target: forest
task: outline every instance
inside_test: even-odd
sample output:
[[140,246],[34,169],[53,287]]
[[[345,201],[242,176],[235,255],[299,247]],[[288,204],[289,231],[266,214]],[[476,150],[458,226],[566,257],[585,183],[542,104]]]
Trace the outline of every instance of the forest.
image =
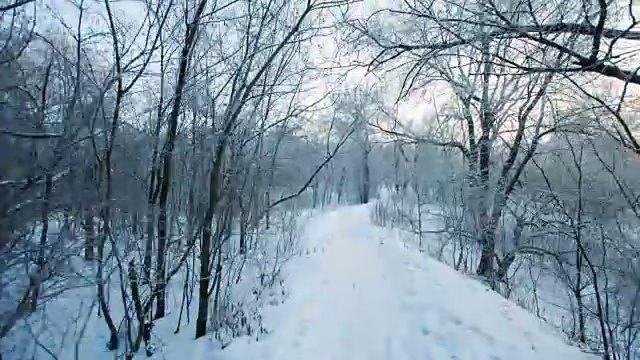
[[305,216],[346,204],[370,204],[374,223],[400,231],[423,251],[478,280],[561,330],[569,341],[608,360],[640,359],[640,137],[636,120],[639,104],[640,9],[630,0],[513,0],[402,0],[0,0],[0,359],[80,359],[86,332],[107,333],[99,347],[113,358],[133,359],[154,355],[159,327],[195,339],[212,336],[225,346],[241,335],[258,339],[267,333],[259,309],[280,300],[287,290],[281,267],[306,250],[298,247]]

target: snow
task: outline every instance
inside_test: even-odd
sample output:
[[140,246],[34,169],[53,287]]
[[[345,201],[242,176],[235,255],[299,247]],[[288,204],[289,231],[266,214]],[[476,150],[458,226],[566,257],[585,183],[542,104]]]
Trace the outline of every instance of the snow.
[[[373,225],[371,207],[363,205],[337,208],[328,212],[309,214],[297,213],[302,228],[294,227],[300,239],[297,255],[284,262],[281,272],[284,283],[270,289],[259,299],[252,299],[254,283],[262,271],[258,263],[246,262],[244,282],[235,288],[232,303],[242,302],[254,319],[250,320],[252,327],[265,327],[263,331],[233,339],[215,339],[213,333],[194,341],[193,321],[182,325],[179,334],[174,333],[177,322],[182,279],[173,280],[169,298],[170,310],[166,318],[155,323],[153,338],[156,352],[150,359],[237,360],[251,359],[294,360],[459,359],[564,359],[598,359],[564,343],[557,330],[478,282],[437,261],[406,241],[398,231]],[[40,315],[30,317],[28,328],[39,333],[39,344],[30,345],[33,334],[18,330],[4,345],[6,360],[25,358],[33,351],[35,360],[50,358],[43,349],[48,348],[60,359],[113,359],[115,354],[105,349],[106,331],[102,319],[95,316],[94,287],[90,286],[71,291],[52,301]],[[114,319],[121,319],[123,310],[113,304]],[[286,238],[270,237],[272,244],[285,244]],[[118,296],[118,284],[111,284],[112,296]],[[193,317],[197,303],[194,299],[191,311]],[[285,227],[277,230],[285,235]],[[142,352],[136,357],[145,358]]]
[[367,205],[342,208],[319,216],[308,225],[304,255],[287,267],[289,298],[281,305],[267,309],[263,319],[270,333],[258,342],[249,338],[237,339],[221,352],[222,359],[272,359],[276,360],[365,359],[495,359],[597,359],[563,342],[555,330],[528,312],[488,289],[482,284],[459,273],[416,250],[406,247],[393,231],[372,225]]

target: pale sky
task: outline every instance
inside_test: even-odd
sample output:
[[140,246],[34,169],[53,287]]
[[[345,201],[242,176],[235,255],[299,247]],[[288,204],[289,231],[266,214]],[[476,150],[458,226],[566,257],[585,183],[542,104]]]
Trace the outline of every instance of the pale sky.
[[[416,126],[425,125],[423,121],[433,115],[435,107],[446,106],[451,97],[447,87],[441,84],[413,92],[411,96],[400,103],[398,109],[398,116],[402,122]],[[74,2],[79,3],[80,0],[37,0],[37,31],[59,33],[61,38],[74,32],[77,26],[78,12]],[[366,75],[366,69],[358,68],[349,72],[345,83],[338,82],[345,70],[336,70],[333,76],[328,76],[309,85],[317,85],[317,96],[307,95],[306,100],[310,101],[337,87],[353,86],[355,84],[379,82],[378,78]],[[133,0],[122,0],[111,3],[118,20],[131,24],[132,30],[140,25],[145,11],[141,3]],[[83,23],[86,35],[92,32],[107,32],[107,24],[104,18],[104,3],[87,0],[83,2],[87,9]],[[335,63],[341,46],[330,36],[312,40],[311,56],[319,62]],[[364,15],[394,2],[390,0],[367,0],[350,8],[356,15]],[[92,42],[93,50],[100,50],[104,57],[101,61],[107,66],[111,61],[111,46],[109,37],[100,37],[101,41]],[[388,93],[386,98],[389,103],[393,102],[398,94],[400,74],[383,81]],[[609,79],[602,79],[597,87],[612,95],[620,91],[622,82]],[[640,64],[638,55],[623,60],[629,66]],[[621,47],[640,50],[640,46],[635,43],[621,43]],[[631,93],[635,96],[640,93],[640,86],[632,86]],[[345,65],[352,59],[342,58],[341,60]],[[633,7],[640,13],[640,4]],[[623,20],[618,26],[625,25]]]

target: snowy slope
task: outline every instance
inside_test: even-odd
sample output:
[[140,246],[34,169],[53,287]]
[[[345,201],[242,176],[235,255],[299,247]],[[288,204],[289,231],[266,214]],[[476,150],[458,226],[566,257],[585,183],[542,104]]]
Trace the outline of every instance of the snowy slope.
[[310,223],[307,232],[306,253],[288,267],[288,286],[291,295],[284,304],[267,309],[264,320],[271,333],[258,342],[248,338],[238,339],[221,352],[222,358],[229,360],[254,359],[293,360],[348,359],[353,360],[400,359],[457,359],[461,360],[502,359],[597,359],[564,343],[555,331],[535,317],[497,294],[487,290],[485,286],[418,252],[406,249],[392,232],[372,225],[366,205],[343,208],[318,217]]

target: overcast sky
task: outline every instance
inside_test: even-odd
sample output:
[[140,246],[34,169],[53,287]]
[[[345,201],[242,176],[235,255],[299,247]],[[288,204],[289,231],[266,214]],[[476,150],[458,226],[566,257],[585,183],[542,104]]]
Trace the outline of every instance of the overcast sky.
[[[58,34],[58,42],[63,38],[70,39],[77,26],[79,12],[76,4],[81,0],[36,0],[37,12],[37,31]],[[424,124],[424,120],[433,117],[434,109],[446,105],[451,97],[448,87],[442,84],[438,84],[413,92],[410,97],[401,102],[398,108],[398,116],[402,121],[416,125]],[[378,83],[384,84],[387,102],[392,103],[396,99],[402,74],[397,74],[393,77],[388,77],[381,83],[379,78],[368,74],[364,68],[350,70],[345,82],[341,81],[346,70],[342,69],[334,71],[332,76],[327,76],[311,84],[317,87],[315,98],[338,88],[359,84],[363,86]],[[336,56],[346,45],[340,43],[340,39],[330,36],[312,40],[311,55],[320,64],[328,66],[338,63],[346,65],[355,60],[356,53],[352,58]],[[111,4],[119,22],[126,23],[133,29],[139,27],[144,17],[144,6],[139,2],[128,0],[120,0]],[[85,0],[83,5],[87,8],[83,22],[85,34],[108,31],[105,17],[104,2]],[[395,2],[391,0],[367,0],[350,7],[353,16],[364,16]],[[108,37],[102,35],[91,42],[94,49],[102,49],[103,59],[96,59],[96,64],[102,62],[106,67],[111,61],[111,45]],[[640,48],[636,42],[620,42],[620,48],[631,51],[624,56],[624,63],[631,69],[640,63],[638,55]],[[617,80],[600,79],[592,86],[599,91],[612,95],[620,92],[622,82]],[[628,22],[628,18],[620,22],[616,27],[622,27]],[[633,6],[640,18],[640,5]],[[640,89],[633,87],[630,91],[636,95]],[[151,64],[150,69],[158,68],[156,64]],[[308,96],[307,100],[312,101],[315,96]],[[635,109],[636,104],[630,104]],[[72,40],[68,43],[73,46]]]

